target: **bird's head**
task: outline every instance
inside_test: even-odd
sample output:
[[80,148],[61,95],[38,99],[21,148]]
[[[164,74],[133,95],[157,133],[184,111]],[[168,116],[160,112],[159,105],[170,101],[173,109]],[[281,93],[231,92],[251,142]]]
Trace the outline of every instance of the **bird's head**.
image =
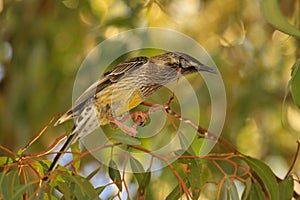
[[161,62],[161,64],[163,64],[167,66],[169,66],[177,70],[177,72],[183,74],[183,75],[188,74],[199,71],[203,71],[212,73],[216,73],[217,72],[213,69],[203,64],[199,61],[191,56],[188,55],[184,53],[178,52],[168,52],[166,53],[155,57],[156,62]]

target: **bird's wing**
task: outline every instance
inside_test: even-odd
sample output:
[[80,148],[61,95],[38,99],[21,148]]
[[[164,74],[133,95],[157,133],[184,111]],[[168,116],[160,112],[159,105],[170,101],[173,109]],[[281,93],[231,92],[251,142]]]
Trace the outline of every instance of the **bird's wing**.
[[149,61],[149,58],[144,56],[139,56],[141,57],[136,57],[126,60],[122,63],[121,63],[116,66],[111,70],[105,73],[104,76],[108,76],[109,79],[113,82],[117,82],[121,76],[122,76],[126,73],[132,70],[132,69],[136,69]]
[[118,81],[123,75],[131,70],[134,70],[146,63],[147,63],[149,59],[144,56],[140,56],[142,57],[137,57],[126,60],[116,66],[111,70],[105,73],[104,74],[100,79],[91,85],[88,89],[84,91],[82,95],[75,101],[71,110],[79,110],[75,108],[77,107],[88,100],[95,97],[95,93],[96,94],[100,92],[105,88],[110,85]]
[[116,66],[111,70],[103,74],[105,75],[100,78],[100,79],[91,85],[88,89],[84,91],[80,97],[75,101],[71,109],[68,110],[65,114],[60,117],[54,125],[62,124],[64,122],[72,118],[76,112],[77,111],[81,110],[82,106],[89,100],[95,97],[95,94],[99,93],[101,91],[108,86],[116,82],[125,74],[132,70],[134,70],[138,68],[149,61],[149,58],[144,56],[139,56],[141,57],[137,57],[129,59],[121,63]]

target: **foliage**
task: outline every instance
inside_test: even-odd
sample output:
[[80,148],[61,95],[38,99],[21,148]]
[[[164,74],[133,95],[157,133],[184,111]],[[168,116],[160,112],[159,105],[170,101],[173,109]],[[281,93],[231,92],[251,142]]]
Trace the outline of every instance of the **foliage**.
[[[220,0],[200,1],[160,0],[134,1],[124,0],[88,1],[71,0],[61,1],[0,1],[0,139],[1,143],[0,172],[0,199],[34,199],[38,197],[45,199],[96,199],[100,198],[155,199],[202,199],[289,199],[300,196],[293,188],[299,181],[294,173],[299,173],[299,143],[294,142],[299,138],[300,79],[299,60],[299,1],[278,1],[272,0],[256,1]],[[169,162],[170,157],[162,157],[148,149],[144,140],[130,137],[126,134],[109,131],[111,144],[100,146],[96,150],[109,152],[110,161],[107,167],[94,167],[89,151],[78,152],[78,147],[72,147],[73,160],[55,170],[53,174],[46,174],[50,161],[45,158],[66,136],[57,137],[57,129],[47,125],[40,133],[36,135],[37,130],[54,115],[63,111],[70,105],[72,83],[78,67],[87,53],[100,42],[116,33],[145,25],[150,26],[171,28],[188,35],[205,47],[215,60],[224,79],[227,91],[228,109],[227,120],[222,135],[213,151],[205,156],[198,156],[197,152],[205,134],[212,134],[203,129],[190,147],[186,146],[185,133],[179,136],[181,146],[169,153],[176,162]],[[128,173],[118,162],[118,156],[113,153],[116,146],[121,146],[124,150],[147,153],[152,159],[158,159],[167,166],[160,171],[152,171],[151,162],[148,168],[144,168],[143,161],[128,155],[126,160],[132,168],[140,173]],[[203,86],[198,80],[193,79],[195,89],[199,92],[200,105],[209,105],[209,97],[203,90]],[[210,107],[204,107],[200,122],[193,122],[206,127],[209,121]],[[35,138],[23,148],[18,148],[32,137]],[[82,173],[85,166],[93,166],[86,173]],[[172,116],[176,124],[180,119]],[[290,91],[285,92],[289,81]]]
[[300,78],[299,66],[300,62],[299,58],[296,63],[293,65],[292,70],[291,76],[292,76],[290,83],[291,85],[291,90],[293,98],[295,103],[298,107],[300,110],[300,92],[299,88]]
[[[117,163],[113,159],[113,149],[118,146],[122,145],[126,145],[127,152],[133,149],[150,154],[152,158],[158,159],[166,163],[168,169],[163,169],[163,174],[167,170],[171,172],[175,178],[177,183],[174,188],[165,198],[169,200],[174,199],[178,199],[184,196],[188,199],[198,199],[202,193],[205,194],[205,186],[211,184],[217,186],[216,191],[217,200],[226,198],[239,199],[239,196],[236,184],[240,181],[244,186],[242,197],[244,199],[282,199],[282,197],[289,199],[297,194],[293,191],[293,177],[288,173],[285,179],[280,180],[265,163],[261,161],[242,154],[223,138],[218,139],[218,144],[223,147],[235,151],[226,153],[212,153],[205,156],[197,156],[191,146],[185,151],[186,143],[186,138],[181,135],[181,148],[169,153],[177,159],[172,163],[170,158],[162,156],[143,147],[138,141],[138,139],[129,137],[125,134],[118,134],[109,138],[114,143],[98,147],[100,149],[111,148],[111,157],[107,169],[111,182],[96,188],[90,183],[91,179],[99,172],[99,167],[91,172],[86,178],[78,175],[78,162],[84,156],[93,152],[85,152],[81,154],[77,152],[73,152],[73,161],[55,170],[52,174],[48,174],[46,161],[40,160],[36,161],[54,148],[60,140],[57,141],[43,152],[32,154],[25,154],[26,149],[35,142],[37,138],[41,136],[47,128],[47,125],[42,132],[27,145],[16,154],[15,154],[1,145],[1,149],[12,155],[7,157],[1,157],[1,161],[0,165],[3,169],[0,180],[0,191],[2,198],[7,199],[11,198],[16,199],[31,199],[35,197],[52,198],[59,198],[58,192],[65,199],[98,199],[101,194],[106,188],[112,184],[117,185],[117,192],[110,196],[121,198],[125,193],[128,198],[132,197],[130,183],[127,178],[130,174],[125,173],[125,166],[120,170]],[[140,161],[130,155],[124,163],[128,161],[133,171],[138,187],[136,191],[136,198],[144,200],[147,196],[147,191],[151,189],[152,185],[151,178],[154,172],[151,165],[146,171]],[[215,167],[218,172],[222,174],[219,180],[216,180],[208,178],[202,179],[202,167]],[[202,128],[198,128],[200,138],[208,134],[210,138],[214,138],[213,134]],[[176,113],[168,111],[172,108],[168,105],[164,105],[167,113]],[[300,144],[293,165],[294,165],[298,156]],[[71,172],[65,167],[72,165]],[[183,119],[180,115],[175,117],[179,119]],[[292,170],[294,166],[290,166]],[[10,190],[6,190],[9,186]]]

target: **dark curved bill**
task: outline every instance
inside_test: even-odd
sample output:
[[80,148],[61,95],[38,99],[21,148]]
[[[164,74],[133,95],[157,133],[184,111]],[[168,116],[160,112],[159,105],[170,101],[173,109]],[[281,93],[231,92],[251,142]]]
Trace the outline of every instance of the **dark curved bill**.
[[212,73],[217,74],[217,71],[205,65],[196,59],[191,56],[188,55],[184,53],[178,52],[173,52],[187,60],[192,65],[199,71],[204,71]]
[[217,74],[217,72],[214,68],[213,70],[212,68],[205,65],[201,63],[201,65],[196,66],[196,69],[199,71],[204,71],[212,73]]

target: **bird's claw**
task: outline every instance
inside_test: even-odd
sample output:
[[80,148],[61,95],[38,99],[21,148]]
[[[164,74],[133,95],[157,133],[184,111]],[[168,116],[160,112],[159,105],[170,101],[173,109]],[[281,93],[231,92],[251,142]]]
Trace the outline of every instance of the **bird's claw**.
[[139,126],[145,126],[147,120],[148,114],[149,113],[141,112],[142,111],[137,111],[132,113],[131,114],[131,115],[133,119],[134,123],[134,127]]

